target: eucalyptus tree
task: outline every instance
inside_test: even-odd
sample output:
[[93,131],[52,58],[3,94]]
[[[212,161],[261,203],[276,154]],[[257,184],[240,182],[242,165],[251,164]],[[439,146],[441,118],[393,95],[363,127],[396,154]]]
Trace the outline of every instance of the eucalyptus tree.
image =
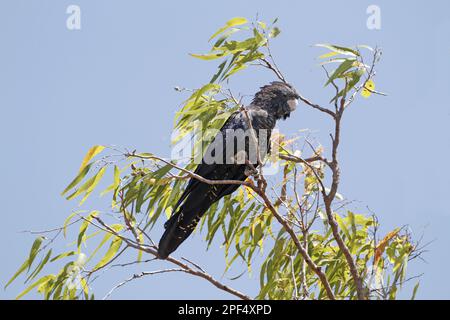
[[[327,50],[320,57],[326,84],[334,89],[328,105],[320,105],[305,97],[299,89],[298,98],[304,106],[315,110],[334,123],[327,149],[303,136],[289,138],[280,133],[272,136],[271,155],[261,159],[261,166],[245,180],[233,181],[240,186],[237,191],[211,206],[200,221],[196,230],[204,235],[206,249],[217,239],[222,240],[225,259],[224,272],[239,261],[244,262],[248,270],[259,274],[260,290],[255,297],[216,278],[187,257],[169,256],[164,260],[168,268],[137,273],[113,285],[105,299],[126,283],[151,275],[177,272],[200,278],[240,299],[394,299],[405,281],[408,262],[421,254],[420,247],[411,238],[407,228],[401,227],[380,236],[378,219],[374,215],[350,210],[348,200],[338,192],[341,179],[339,154],[342,120],[360,96],[367,98],[385,95],[375,89],[376,67],[381,57],[381,49],[364,46],[347,47],[329,44],[318,44],[316,50]],[[174,120],[174,145],[199,130],[188,164],[149,153],[98,145],[91,148],[85,156],[75,177],[62,193],[69,200],[83,204],[90,195],[97,192],[111,200],[107,212],[94,208],[71,212],[60,228],[44,231],[36,238],[25,261],[8,283],[25,274],[27,286],[18,298],[35,289],[46,299],[94,299],[91,284],[104,272],[118,266],[125,267],[136,264],[150,266],[159,256],[153,226],[162,225],[172,213],[178,199],[190,178],[208,184],[217,184],[219,180],[208,180],[194,172],[197,165],[195,150],[205,150],[233,112],[244,108],[239,94],[232,92],[228,86],[236,74],[252,68],[261,68],[272,74],[275,80],[287,83],[287,78],[278,67],[271,50],[271,43],[280,33],[276,20],[269,24],[238,17],[230,20],[210,37],[211,51],[201,54],[191,54],[196,59],[217,61],[217,68],[208,82],[195,89],[175,88],[187,97]],[[71,248],[65,252],[54,252],[53,244],[66,241]],[[268,181],[266,174],[267,167],[274,164],[282,169]],[[111,184],[104,190],[99,190],[99,181],[109,179]],[[257,255],[261,257],[262,263],[254,262]],[[56,266],[60,269],[55,273],[49,272]]]

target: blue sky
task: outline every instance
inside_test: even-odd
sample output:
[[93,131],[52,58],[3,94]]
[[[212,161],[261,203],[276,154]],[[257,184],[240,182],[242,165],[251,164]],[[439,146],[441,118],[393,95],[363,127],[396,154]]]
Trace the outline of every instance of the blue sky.
[[[2,179],[0,186],[3,231],[0,236],[1,262],[0,282],[1,287],[23,261],[34,237],[19,231],[27,229],[39,230],[61,225],[75,205],[58,196],[73,176],[88,148],[96,144],[113,144],[169,156],[173,115],[184,97],[172,89],[176,86],[194,88],[208,80],[215,70],[215,65],[190,58],[187,53],[207,51],[210,34],[232,17],[243,16],[253,19],[257,12],[262,20],[271,21],[277,16],[282,33],[272,44],[280,68],[302,94],[319,103],[326,104],[330,93],[323,89],[324,76],[315,59],[322,51],[310,45],[317,43],[359,44],[380,45],[384,52],[376,80],[378,90],[389,92],[389,96],[357,101],[345,116],[341,151],[342,175],[341,193],[354,200],[363,212],[368,207],[377,214],[384,230],[407,224],[418,239],[423,233],[425,242],[434,240],[425,256],[426,262],[416,261],[410,267],[411,275],[424,273],[417,298],[450,298],[450,281],[446,277],[450,255],[450,213],[447,202],[450,186],[450,172],[446,162],[450,155],[449,124],[450,18],[450,2],[364,1],[229,1],[214,3],[210,1],[127,1],[109,0],[35,1],[5,0],[0,3],[0,101],[1,115],[0,138],[2,149],[0,164]],[[119,299],[158,298],[232,298],[202,280],[174,274],[151,277],[124,286],[112,296]],[[319,141],[326,141],[331,124],[320,114],[303,106],[288,120],[279,125],[283,133],[292,134],[306,128],[313,130]],[[180,249],[179,255],[189,256],[219,278],[223,270],[223,255],[218,242],[206,253],[201,235],[196,235]],[[249,95],[274,78],[268,73],[247,70],[235,78],[231,86],[236,91]],[[137,268],[106,273],[93,287],[100,298],[116,283],[132,274]],[[71,31],[66,28],[66,9],[71,3],[81,7],[81,30]],[[381,30],[368,30],[366,9],[371,3],[380,6],[382,19]],[[236,288],[254,296],[258,288],[258,278],[245,276],[230,283]],[[13,298],[22,288],[19,281],[5,291],[0,289],[0,299]],[[101,206],[103,201],[95,198],[86,203],[87,207]],[[157,269],[161,264],[144,266],[143,270]],[[240,268],[230,272],[230,277],[240,273]],[[159,235],[162,229],[157,227],[154,234]]]

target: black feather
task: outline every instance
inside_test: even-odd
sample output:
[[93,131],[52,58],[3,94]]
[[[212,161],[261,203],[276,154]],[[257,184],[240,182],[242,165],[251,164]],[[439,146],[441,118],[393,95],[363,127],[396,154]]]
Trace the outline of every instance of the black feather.
[[[174,208],[174,213],[165,224],[166,229],[160,240],[158,251],[160,258],[165,259],[192,233],[201,218],[211,206],[225,196],[232,193],[240,186],[236,184],[231,185],[219,184],[211,185],[192,178]],[[259,139],[259,130],[266,129],[268,133],[265,143],[261,149],[261,159],[269,152],[271,131],[275,126],[277,120],[289,118],[291,111],[287,101],[300,97],[291,85],[280,82],[272,82],[271,84],[263,87],[255,96],[252,102],[247,108],[247,113]],[[209,180],[235,180],[244,181],[248,178],[246,174],[247,164],[227,163],[230,151],[229,144],[235,142],[228,139],[230,130],[248,130],[249,126],[246,112],[238,111],[231,115],[205,153],[214,155],[216,159],[222,159],[220,163],[209,163],[204,155],[202,163],[196,168],[195,173]],[[249,150],[249,142],[245,139],[245,151],[248,158]],[[231,150],[232,155],[236,155],[240,151],[235,145]],[[251,161],[254,167],[258,167],[256,161]],[[223,144],[217,144],[221,137]]]

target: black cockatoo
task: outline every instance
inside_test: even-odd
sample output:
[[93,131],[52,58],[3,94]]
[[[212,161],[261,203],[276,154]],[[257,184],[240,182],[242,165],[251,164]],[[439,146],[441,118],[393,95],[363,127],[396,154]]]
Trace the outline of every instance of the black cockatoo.
[[[201,164],[197,166],[195,173],[209,180],[236,180],[245,181],[249,175],[258,165],[258,159],[262,159],[270,150],[270,135],[276,124],[276,120],[289,118],[291,112],[295,110],[300,97],[294,87],[284,82],[274,82],[262,87],[245,110],[241,109],[230,116],[204,154]],[[192,178],[174,208],[174,213],[165,224],[166,229],[160,240],[158,251],[159,257],[163,259],[176,250],[181,243],[192,233],[200,219],[213,203],[230,194],[240,187],[236,184],[231,185],[223,184],[208,184]],[[251,126],[254,130],[253,145],[249,137],[246,133],[251,131]],[[252,157],[252,144],[261,155]],[[255,145],[255,136],[258,140]]]

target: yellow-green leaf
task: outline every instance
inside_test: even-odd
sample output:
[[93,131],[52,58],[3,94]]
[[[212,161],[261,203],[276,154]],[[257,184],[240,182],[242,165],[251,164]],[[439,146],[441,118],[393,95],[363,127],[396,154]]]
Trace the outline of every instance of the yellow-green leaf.
[[272,38],[274,38],[278,36],[281,32],[281,30],[277,27],[275,27],[271,29],[269,33],[269,37]]
[[327,53],[320,56],[319,55],[319,59],[323,59],[332,57],[340,54],[338,53],[333,51],[328,53]]
[[120,171],[118,167],[116,165],[114,168],[114,180],[112,184],[106,189],[101,193],[101,197],[102,196],[113,190],[114,190],[119,186],[120,182]]
[[35,258],[44,239],[42,236],[38,236],[40,237],[37,237],[33,244],[31,249],[30,252],[28,260],[29,262],[28,266],[28,270],[29,270]]
[[93,190],[100,181],[104,174],[106,169],[106,166],[100,169],[97,173],[97,174],[92,177],[81,186],[78,190],[67,197],[68,200],[71,200],[75,198],[84,192],[85,192],[85,195],[78,205],[82,205],[87,199],[92,192]]
[[65,189],[61,194],[62,196],[64,195],[70,190],[80,183],[82,179],[86,176],[90,169],[91,165],[91,164],[88,165],[83,168],[83,169]]
[[116,238],[112,241],[108,250],[104,256],[99,263],[95,266],[94,270],[95,270],[102,267],[108,263],[115,255],[119,250],[122,244],[122,239],[117,237],[114,237]]
[[97,211],[92,211],[86,219],[85,217],[85,219],[80,227],[77,243],[78,250],[79,250],[84,237],[86,231],[89,225],[93,218],[97,216],[99,212]]
[[29,260],[27,259],[21,266],[18,270],[8,282],[5,286],[4,289],[6,289],[15,279],[29,267]]
[[361,92],[361,96],[363,96],[365,98],[369,98],[372,94],[375,89],[375,83],[371,79],[366,82],[362,91]]
[[[88,262],[95,256],[98,251],[113,235],[112,233],[108,232],[106,232],[104,237],[100,243],[90,256],[87,261]],[[124,227],[123,225],[119,224],[112,224],[114,225],[110,225],[110,228],[117,232],[121,231]]]
[[221,28],[217,31],[210,37],[208,41],[210,41],[220,34],[227,30],[228,29],[235,26],[246,24],[249,21],[245,18],[241,17],[236,17],[229,20],[224,27]]
[[[138,234],[139,244],[143,244],[144,242],[143,233],[140,231],[138,231]],[[142,260],[142,256],[143,252],[142,250],[138,250],[137,262],[138,261],[140,262]]]
[[70,223],[74,216],[79,214],[83,211],[76,211],[74,212],[67,217],[64,222],[63,229],[63,233],[64,237],[66,237],[67,229],[67,227]]
[[345,47],[329,44],[316,44],[315,46],[319,47],[323,47],[328,49],[334,52],[336,52],[340,54],[352,56],[360,56],[359,52],[353,49]]
[[68,251],[70,252],[65,252],[58,255],[51,259],[50,262],[53,262],[60,259],[70,256],[74,255],[77,252],[73,251]]
[[104,150],[105,147],[100,145],[99,145],[92,147],[88,152],[84,158],[80,168],[79,170],[80,172],[84,169],[91,159]]
[[80,280],[80,283],[82,287],[85,298],[87,300],[89,296],[89,289],[88,284],[85,278],[83,276]]
[[418,288],[419,288],[420,282],[420,280],[415,286],[413,290],[413,294],[412,295],[411,300],[415,300]]
[[225,24],[229,27],[233,27],[235,26],[244,24],[248,22],[246,18],[240,17],[236,17],[231,19]]
[[50,280],[55,278],[55,276],[53,275],[48,275],[41,278],[27,288],[18,295],[15,299],[18,300],[28,293],[34,288],[47,282]]
[[212,60],[217,59],[223,56],[225,54],[221,53],[212,53],[210,54],[189,54],[193,57],[203,60]]
[[52,249],[50,249],[44,258],[35,269],[31,274],[26,280],[25,282],[27,282],[35,278],[40,272],[50,259],[52,253]]

